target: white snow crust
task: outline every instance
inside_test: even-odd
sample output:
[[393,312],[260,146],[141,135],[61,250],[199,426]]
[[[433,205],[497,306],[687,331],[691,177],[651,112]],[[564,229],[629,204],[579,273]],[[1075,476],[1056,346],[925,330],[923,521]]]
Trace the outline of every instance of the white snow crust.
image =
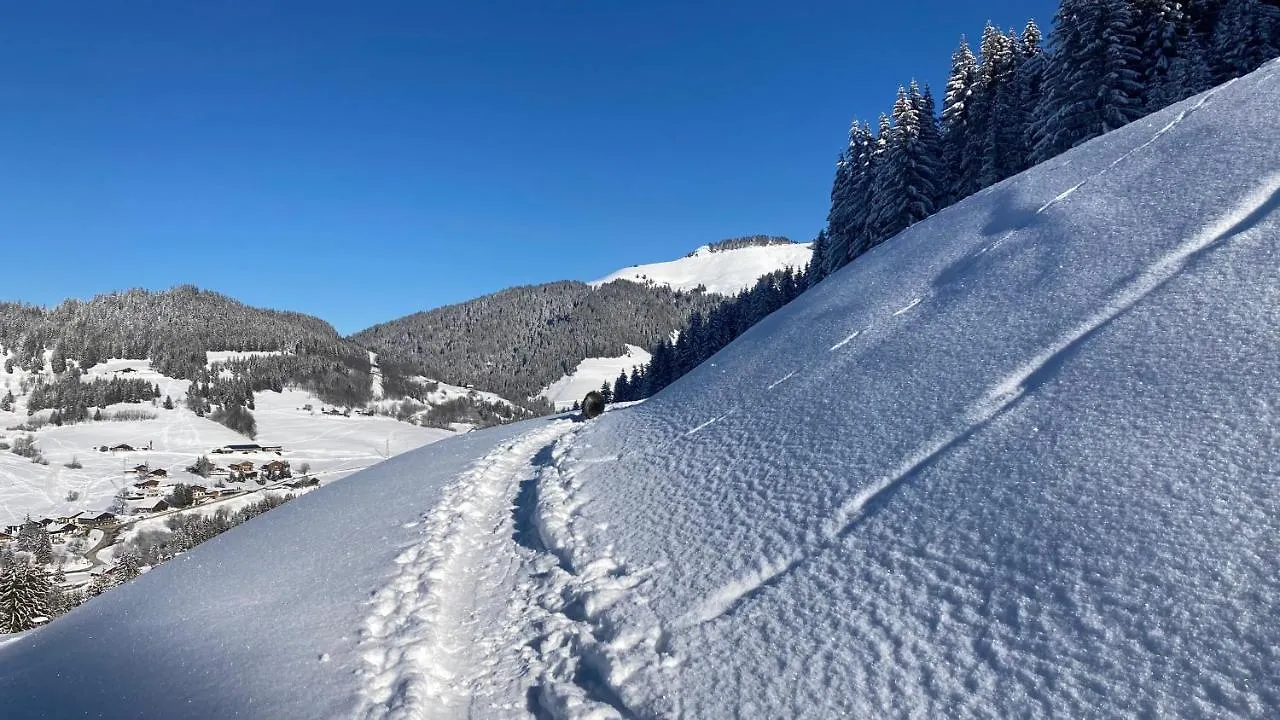
[[801,271],[807,266],[812,254],[811,243],[797,243],[788,245],[757,246],[712,252],[705,246],[690,256],[672,261],[632,266],[589,284],[597,286],[619,279],[645,284],[668,286],[677,290],[690,291],[702,285],[710,294],[733,295],[754,285],[761,276],[789,267]]
[[457,718],[986,717],[1275,717],[1280,714],[1280,311],[1280,62],[1128,126],[968,199],[875,249],[764,321],[659,395],[583,423],[563,416],[470,433],[398,457],[276,509],[30,633],[0,641],[0,706],[20,716]]

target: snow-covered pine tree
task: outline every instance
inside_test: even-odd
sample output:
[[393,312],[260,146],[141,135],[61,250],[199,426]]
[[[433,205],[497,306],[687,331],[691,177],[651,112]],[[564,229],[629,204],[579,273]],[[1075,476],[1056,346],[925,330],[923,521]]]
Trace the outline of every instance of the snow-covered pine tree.
[[1022,100],[1017,78],[1018,71],[1024,60],[1020,36],[1012,30],[1006,34],[988,25],[983,38],[979,84],[983,110],[980,157],[979,185],[984,189],[1016,173],[1025,156]]
[[[905,187],[906,158],[899,145],[897,138],[898,133],[887,115],[881,115],[875,146],[873,168],[873,184],[875,192],[870,212],[868,225],[870,245],[874,246],[901,231],[907,224],[905,219],[907,198]],[[894,115],[905,115],[908,103],[905,88],[899,88],[898,98],[894,106]]]
[[1198,33],[1190,32],[1185,39],[1180,49],[1182,54],[1171,61],[1169,71],[1165,81],[1148,92],[1148,107],[1153,111],[1209,89],[1213,86],[1213,75],[1208,56],[1206,41]]
[[626,402],[631,400],[630,393],[629,381],[625,368],[614,381],[613,396],[617,402]]
[[827,264],[828,250],[828,234],[824,227],[813,241],[810,261],[806,270],[806,283],[808,287],[812,287],[822,280],[826,275],[825,269]]
[[941,207],[944,180],[941,165],[941,134],[936,113],[936,106],[931,89],[926,85],[922,92],[917,82],[912,81],[908,90],[908,98],[914,124],[914,133],[908,136],[911,143],[908,148],[909,174],[907,185],[909,223],[914,224],[936,213]]
[[854,167],[855,160],[850,156],[854,151],[855,139],[858,123],[855,119],[850,128],[848,147],[840,153],[830,198],[830,206],[827,222],[827,241],[824,246],[824,255],[821,260],[824,276],[829,275],[843,265],[843,259],[847,256],[850,243],[850,214],[853,208],[852,188]]
[[1111,130],[1121,127],[1141,115],[1140,53],[1128,0],[1063,0],[1056,17],[1056,24],[1052,34],[1053,55],[1045,80],[1045,92],[1037,118],[1035,162],[1045,160]]
[[10,633],[21,632],[34,627],[36,619],[49,616],[48,602],[50,591],[50,582],[43,568],[36,566],[28,553],[18,553],[13,561],[7,562],[0,570],[0,633]]
[[1134,25],[1141,50],[1140,78],[1143,89],[1144,104],[1146,112],[1153,112],[1189,94],[1177,85],[1178,78],[1173,71],[1178,58],[1184,56],[1191,29],[1184,15],[1181,4],[1175,0],[1133,0]]
[[839,200],[839,212],[833,213],[829,220],[825,262],[823,276],[828,275],[842,267],[868,247],[868,220],[872,202],[872,189],[871,164],[875,140],[868,125],[856,121],[851,125],[849,145],[844,154],[845,179]]
[[1213,56],[1217,61],[1214,71],[1214,82],[1219,83],[1251,72],[1268,60],[1280,55],[1280,9],[1256,0],[1226,0],[1218,15],[1211,41]]
[[20,530],[17,539],[17,548],[19,552],[29,553],[37,564],[41,566],[51,564],[53,559],[51,538],[45,528],[38,524],[32,522],[29,515]]
[[1019,45],[1022,55],[1015,79],[1018,101],[1015,117],[1010,119],[1010,127],[1016,127],[1021,136],[1017,142],[1018,149],[1016,165],[1012,169],[1015,174],[1031,167],[1034,142],[1035,113],[1042,100],[1044,78],[1049,59],[1042,46],[1042,34],[1035,22],[1030,20],[1024,30]]
[[970,141],[969,137],[972,131],[969,108],[970,99],[977,81],[978,65],[965,37],[962,36],[959,48],[952,55],[952,66],[943,101],[942,118],[943,145],[942,162],[946,183],[944,204],[951,204],[977,191],[977,173],[979,166],[976,159],[969,156]]
[[699,346],[705,341],[703,316],[699,313],[693,313],[686,328],[681,334],[676,346],[676,366],[678,375],[683,375],[697,366],[702,361],[702,350]]

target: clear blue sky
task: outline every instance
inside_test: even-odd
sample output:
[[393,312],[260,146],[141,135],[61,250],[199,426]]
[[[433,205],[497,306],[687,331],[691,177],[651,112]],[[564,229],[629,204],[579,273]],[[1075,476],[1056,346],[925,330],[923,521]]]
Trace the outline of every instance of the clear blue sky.
[[764,232],[809,240],[824,222],[833,162],[853,116],[873,119],[890,106],[897,86],[916,77],[940,90],[961,32],[976,40],[986,21],[1019,28],[1033,15],[1046,31],[1057,2],[818,2],[423,2],[94,2],[0,4],[0,256],[5,262],[0,298],[46,304],[116,289],[195,283],[252,304],[317,314],[344,332],[517,284],[598,277],[625,265],[676,258],[706,241]]

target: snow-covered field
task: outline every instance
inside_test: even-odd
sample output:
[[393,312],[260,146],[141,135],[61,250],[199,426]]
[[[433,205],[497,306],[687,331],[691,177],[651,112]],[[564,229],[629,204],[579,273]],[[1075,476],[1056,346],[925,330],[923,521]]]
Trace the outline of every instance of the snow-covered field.
[[0,643],[0,707],[19,716],[456,718],[461,717],[1280,717],[1280,445],[1280,312],[1280,61],[1244,79],[1151,116],[992,188],[916,226],[835,274],[647,402],[612,410],[597,420],[543,419],[455,437],[398,457],[260,517],[25,635]]
[[630,375],[634,368],[647,364],[651,358],[650,353],[638,346],[628,345],[625,355],[614,358],[589,358],[581,361],[573,373],[564,376],[541,391],[538,395],[547,400],[558,410],[567,410],[576,402],[580,402],[589,391],[599,390],[605,381],[612,387],[622,371]]
[[[0,450],[0,527],[19,522],[29,513],[34,518],[108,509],[118,489],[139,479],[123,471],[141,464],[168,471],[170,482],[205,482],[183,470],[199,457],[222,445],[251,442],[246,438],[181,406],[190,381],[172,379],[155,372],[145,360],[109,360],[88,370],[84,378],[120,376],[157,383],[162,396],[158,403],[112,405],[102,412],[141,410],[154,415],[156,419],[126,422],[89,422],[59,427],[48,425],[32,433],[0,430],[5,443],[30,433],[49,464],[41,465]],[[394,455],[449,436],[450,432],[402,423],[386,417],[335,417],[321,414],[322,402],[303,391],[287,390],[282,393],[256,393],[257,444],[284,446],[283,459],[290,462],[295,472],[305,463],[324,482],[335,480]],[[0,428],[13,427],[28,420],[21,396],[15,413],[0,412]],[[266,461],[263,455],[208,455],[221,466],[241,460]],[[133,452],[101,453],[98,447],[126,444],[139,449]],[[163,397],[172,397],[176,410],[163,410]],[[16,394],[22,370],[9,377]],[[84,466],[78,470],[64,467],[74,459]],[[77,500],[67,500],[71,491],[80,494]]]
[[648,284],[665,285],[678,290],[690,290],[703,285],[709,293],[733,295],[754,285],[761,276],[789,267],[802,271],[807,265],[812,254],[811,243],[798,244],[759,246],[712,252],[705,245],[690,256],[672,261],[633,266],[616,272],[590,284],[597,286],[619,279]]

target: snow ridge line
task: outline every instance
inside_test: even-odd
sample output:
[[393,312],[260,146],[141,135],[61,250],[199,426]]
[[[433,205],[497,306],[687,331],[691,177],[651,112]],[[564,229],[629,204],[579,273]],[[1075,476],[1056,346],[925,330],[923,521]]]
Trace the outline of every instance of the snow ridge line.
[[452,717],[463,711],[468,698],[466,689],[457,687],[458,674],[466,668],[472,639],[459,632],[475,599],[479,578],[474,571],[490,559],[493,543],[506,541],[494,535],[494,520],[508,515],[521,475],[536,452],[572,429],[571,421],[554,422],[500,445],[475,463],[450,486],[427,517],[422,541],[403,550],[395,559],[400,569],[388,584],[375,593],[362,628],[363,685],[364,699],[356,716],[368,719]]
[[676,627],[682,629],[708,622],[733,613],[753,597],[840,543],[893,489],[950,449],[960,444],[1011,408],[1037,386],[1051,378],[1071,351],[1185,270],[1193,258],[1257,227],[1280,207],[1280,171],[1267,177],[1236,206],[1206,227],[1201,233],[1181,244],[1132,279],[1100,309],[991,388],[985,396],[965,411],[962,428],[930,440],[886,475],[854,496],[820,526],[819,538],[810,549],[776,560],[762,562],[758,568],[722,586],[681,618]]
[[[578,463],[570,443],[561,442],[552,448],[550,460],[539,470],[536,507],[533,517],[544,558],[538,577],[543,587],[535,595],[550,619],[543,621],[544,633],[528,644],[535,650],[541,670],[530,693],[536,715],[562,720],[648,717],[651,713],[636,710],[653,699],[646,696],[662,685],[654,676],[679,663],[668,651],[669,636],[647,607],[639,591],[655,568],[632,569],[607,546],[588,554],[586,537],[579,527],[582,508],[587,502],[573,466]],[[626,622],[614,620],[621,611],[629,617]]]

